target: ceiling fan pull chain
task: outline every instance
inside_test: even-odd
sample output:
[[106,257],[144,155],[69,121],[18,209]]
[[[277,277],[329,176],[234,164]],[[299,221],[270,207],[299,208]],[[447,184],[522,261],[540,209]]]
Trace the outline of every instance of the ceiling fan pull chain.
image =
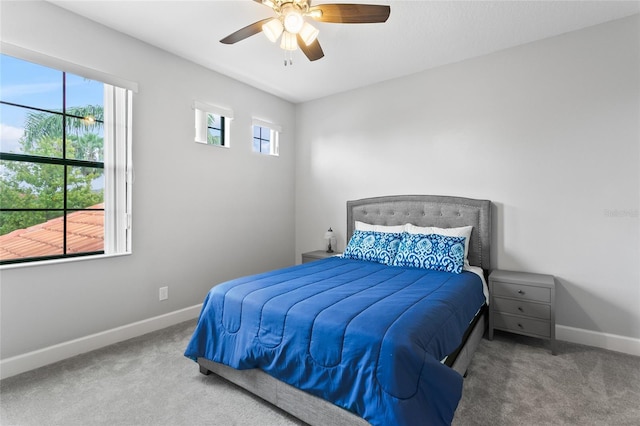
[[291,65],[293,64],[292,57],[293,54],[292,51],[286,51],[285,49],[284,54],[284,66]]

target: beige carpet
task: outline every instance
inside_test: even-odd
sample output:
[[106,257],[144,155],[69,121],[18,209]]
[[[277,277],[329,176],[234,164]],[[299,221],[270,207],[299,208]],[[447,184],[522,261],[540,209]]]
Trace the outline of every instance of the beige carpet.
[[464,384],[463,397],[456,412],[454,425],[578,425],[640,426],[640,357],[564,342],[558,342],[558,355],[552,357],[547,341],[497,332],[494,341],[483,339],[474,357]]
[[[199,373],[197,365],[182,355],[195,323],[190,321],[167,329],[83,355],[31,372],[0,381],[0,425],[84,425],[225,425],[247,425],[274,426],[298,425],[302,423],[283,412],[214,375],[204,376]],[[640,358],[561,342],[558,356],[552,356],[543,341],[505,334],[497,334],[495,341],[482,340],[466,378],[463,398],[456,414],[454,425],[640,425]]]

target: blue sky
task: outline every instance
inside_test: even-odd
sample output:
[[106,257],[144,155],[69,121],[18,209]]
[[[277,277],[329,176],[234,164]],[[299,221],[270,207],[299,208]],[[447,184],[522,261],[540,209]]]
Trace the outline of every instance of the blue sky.
[[[18,59],[5,55],[0,55],[0,100],[40,108],[60,111],[62,107],[62,72]],[[26,113],[30,110],[0,104],[0,149],[4,152],[19,152],[18,139],[22,136]],[[103,105],[103,83],[86,79],[77,75],[67,74],[67,106],[96,105]]]

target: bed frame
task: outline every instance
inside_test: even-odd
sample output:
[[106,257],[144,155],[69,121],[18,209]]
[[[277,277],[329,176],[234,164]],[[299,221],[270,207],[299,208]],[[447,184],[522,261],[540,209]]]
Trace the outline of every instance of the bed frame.
[[[469,248],[468,260],[471,265],[482,267],[486,275],[490,268],[491,216],[491,201],[456,197],[420,195],[399,195],[347,201],[347,242],[353,233],[356,221],[379,225],[398,225],[409,223],[419,226],[456,227],[473,225]],[[314,426],[343,425],[369,425],[366,421],[358,416],[327,401],[309,394],[274,378],[259,369],[239,370],[202,358],[197,358],[201,373],[206,375],[212,372],[243,388],[309,424]],[[447,358],[446,364],[464,376],[474,353],[483,335],[487,325],[486,310],[483,310],[466,334],[464,340],[456,351]]]

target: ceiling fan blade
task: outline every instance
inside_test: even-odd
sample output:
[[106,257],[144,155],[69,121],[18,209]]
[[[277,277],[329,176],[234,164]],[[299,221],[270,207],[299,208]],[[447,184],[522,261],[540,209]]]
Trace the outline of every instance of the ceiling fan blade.
[[317,39],[312,42],[311,45],[307,46],[300,35],[298,33],[297,38],[298,46],[311,62],[322,58],[324,55],[323,51]]
[[274,18],[267,18],[249,25],[235,32],[220,40],[221,43],[228,44],[233,44],[245,39],[258,33],[262,31],[262,25]]
[[386,22],[390,14],[390,6],[384,5],[350,4],[321,4],[310,8],[310,12],[317,10],[322,11],[322,16],[313,19],[320,22],[341,23],[377,23]]

